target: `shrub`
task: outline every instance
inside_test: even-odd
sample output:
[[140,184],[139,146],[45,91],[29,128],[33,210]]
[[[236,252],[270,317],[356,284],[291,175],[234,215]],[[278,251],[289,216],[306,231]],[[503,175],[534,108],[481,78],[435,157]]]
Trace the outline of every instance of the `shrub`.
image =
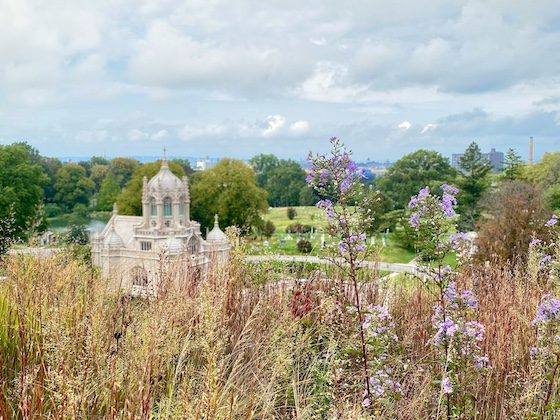
[[55,204],[50,203],[45,205],[45,216],[48,217],[54,217],[58,216],[62,214],[62,208],[56,204]]
[[299,223],[295,223],[290,225],[286,228],[286,233],[298,234],[309,233],[313,230],[313,226],[309,225],[303,225]]
[[262,232],[265,237],[270,238],[273,234],[275,232],[276,228],[273,222],[269,220],[264,223],[263,230]]
[[287,210],[287,216],[289,220],[294,220],[297,215],[297,213],[296,209],[292,207],[288,207]]
[[312,245],[310,241],[303,239],[297,242],[297,250],[303,253],[310,253],[312,249]]

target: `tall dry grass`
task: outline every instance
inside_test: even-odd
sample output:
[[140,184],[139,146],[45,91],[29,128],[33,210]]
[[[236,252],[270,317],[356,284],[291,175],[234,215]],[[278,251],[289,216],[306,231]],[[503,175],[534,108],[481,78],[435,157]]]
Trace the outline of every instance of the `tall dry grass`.
[[[332,271],[330,281],[314,273],[307,282],[295,286],[291,282],[267,283],[264,277],[257,282],[240,255],[234,254],[229,268],[212,270],[203,282],[187,276],[181,289],[170,287],[151,300],[133,298],[113,289],[87,266],[62,256],[47,260],[13,258],[6,260],[7,281],[0,285],[0,418],[119,419],[155,418],[159,419],[348,418],[390,418],[417,419],[436,418],[439,387],[433,384],[437,378],[436,357],[429,341],[433,334],[431,319],[434,300],[428,289],[414,278],[397,283],[388,297],[375,279],[363,282],[361,293],[366,305],[387,302],[396,323],[401,349],[397,356],[403,362],[401,398],[367,413],[361,410],[361,380],[359,367],[341,363],[341,355],[358,344],[357,327],[345,315],[344,304],[353,300],[351,287],[345,284],[344,273]],[[465,268],[456,276],[459,286],[472,288],[479,299],[479,320],[487,327],[484,348],[490,359],[490,368],[474,386],[466,383],[463,392],[473,396],[472,418],[489,419],[527,418],[538,410],[539,385],[532,380],[528,351],[535,339],[530,324],[541,296],[549,286],[522,267],[494,267],[486,268]]]

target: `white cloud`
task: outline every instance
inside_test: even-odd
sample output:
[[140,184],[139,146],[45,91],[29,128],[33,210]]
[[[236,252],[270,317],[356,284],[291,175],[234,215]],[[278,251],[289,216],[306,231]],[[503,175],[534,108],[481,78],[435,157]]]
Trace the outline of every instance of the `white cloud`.
[[310,123],[307,121],[302,121],[297,121],[289,125],[289,130],[293,135],[298,136],[305,134],[310,131]]
[[398,123],[398,128],[403,130],[406,131],[410,129],[412,125],[410,122],[405,120],[399,124]]
[[262,137],[272,137],[282,132],[286,124],[286,117],[279,115],[272,115],[265,118],[266,128],[262,132]]
[[434,130],[438,127],[438,124],[427,123],[423,128],[422,127],[421,134],[426,134]]

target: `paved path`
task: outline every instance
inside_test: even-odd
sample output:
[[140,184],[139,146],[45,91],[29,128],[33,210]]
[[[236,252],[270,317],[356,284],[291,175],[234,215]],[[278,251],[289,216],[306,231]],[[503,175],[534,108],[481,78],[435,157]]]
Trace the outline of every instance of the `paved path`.
[[25,248],[13,248],[8,251],[8,255],[31,255],[38,258],[46,258],[50,257],[59,252],[59,248],[53,248],[31,247]]
[[[274,261],[307,263],[326,264],[333,264],[331,260],[314,256],[298,256],[276,255],[253,255],[246,257],[247,261],[251,262]],[[375,263],[371,262],[365,262],[361,265],[370,268],[377,268],[382,271],[387,271],[395,273],[411,273],[416,274],[418,270],[416,265],[408,263],[409,264],[378,262]]]

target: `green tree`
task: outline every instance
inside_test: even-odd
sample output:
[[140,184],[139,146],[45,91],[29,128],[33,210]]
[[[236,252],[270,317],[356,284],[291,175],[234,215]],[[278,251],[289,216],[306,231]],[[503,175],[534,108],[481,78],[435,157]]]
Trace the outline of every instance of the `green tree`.
[[44,200],[46,204],[51,203],[51,204],[55,202],[56,188],[55,190],[56,179],[56,175],[58,171],[62,166],[61,162],[58,158],[41,157],[39,163],[47,177],[47,182],[44,187]]
[[170,162],[172,162],[176,163],[182,167],[184,172],[186,176],[190,176],[194,173],[194,169],[192,168],[190,163],[188,160],[184,159],[174,159]]
[[67,211],[71,211],[77,203],[89,206],[89,204],[96,186],[93,181],[87,177],[86,171],[81,165],[69,163],[63,166],[57,173],[55,187],[56,191],[55,200]]
[[376,181],[376,187],[391,201],[393,209],[401,209],[406,207],[411,197],[417,193],[419,189],[428,186],[435,192],[442,183],[453,183],[456,177],[457,173],[449,164],[449,160],[435,151],[419,150],[403,157],[387,170],[387,172]]
[[280,165],[280,161],[275,155],[269,154],[259,154],[250,159],[249,163],[256,175],[257,186],[264,189],[268,181],[268,176],[270,171]]
[[510,181],[518,180],[522,177],[524,164],[522,160],[520,155],[516,153],[514,149],[510,148],[506,153],[505,158],[503,164],[503,173],[502,175],[503,179]]
[[480,149],[476,142],[472,142],[458,161],[461,174],[458,183],[460,190],[458,197],[458,212],[460,216],[458,224],[461,230],[473,230],[480,214],[478,207],[478,203],[490,185],[489,178],[489,174],[492,168],[491,162],[482,154]]
[[30,223],[36,219],[36,214],[43,200],[43,187],[48,184],[48,179],[39,163],[38,155],[35,150],[25,143],[16,143],[8,146],[0,146],[0,219],[10,218],[13,212],[12,232],[14,237],[23,237]]
[[[144,175],[148,180],[155,176],[161,168],[161,161],[157,161],[159,162],[147,163],[136,167],[132,176],[126,186],[118,196],[117,201],[119,213],[127,215],[142,215],[142,197],[143,179]],[[181,166],[174,162],[169,162],[169,168],[175,175],[181,178],[185,175]]]
[[305,172],[297,162],[290,160],[281,160],[278,165],[270,170],[266,176],[267,180],[264,189],[268,192],[269,204],[274,207],[287,206],[297,206],[300,202],[300,191],[306,186],[305,177]]
[[268,208],[267,193],[256,185],[256,176],[252,169],[241,161],[229,159],[223,159],[212,169],[196,174],[193,178],[191,197],[192,219],[199,221],[203,226],[211,227],[213,223],[213,214],[219,214],[221,226],[227,226],[234,225],[240,228],[245,232],[249,232],[252,227],[262,227],[263,223],[261,216]]
[[90,178],[95,184],[95,192],[99,192],[102,183],[107,176],[107,175],[111,170],[110,166],[108,165],[96,164],[92,164]]
[[133,175],[136,169],[140,164],[137,160],[133,159],[119,157],[111,160],[111,170],[116,177],[118,184],[122,188],[129,182]]
[[101,184],[100,190],[97,203],[97,209],[100,211],[109,211],[112,209],[113,203],[115,203],[120,192],[120,188],[117,182],[115,175],[111,172],[109,172]]

